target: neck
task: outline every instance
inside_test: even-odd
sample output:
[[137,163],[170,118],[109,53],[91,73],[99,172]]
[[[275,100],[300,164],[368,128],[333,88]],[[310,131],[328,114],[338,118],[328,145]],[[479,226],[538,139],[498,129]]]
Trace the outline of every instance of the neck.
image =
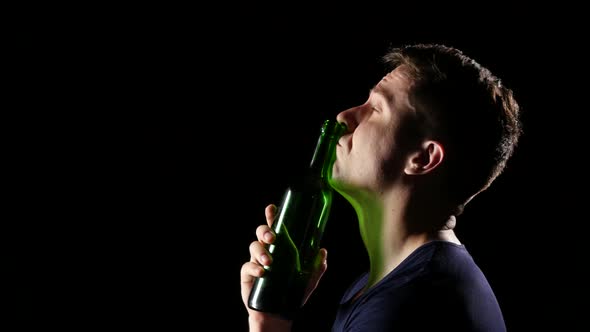
[[[428,209],[411,210],[407,194],[398,191],[382,197],[370,199],[368,197],[353,204],[359,220],[360,233],[368,254],[370,266],[369,271],[369,278],[365,289],[372,287],[392,271],[417,248],[426,243],[436,240],[448,241],[460,244],[453,231],[455,216],[446,216],[426,211]],[[415,225],[441,225],[440,220],[447,220],[446,224],[440,228],[434,229],[426,227],[415,227]]]

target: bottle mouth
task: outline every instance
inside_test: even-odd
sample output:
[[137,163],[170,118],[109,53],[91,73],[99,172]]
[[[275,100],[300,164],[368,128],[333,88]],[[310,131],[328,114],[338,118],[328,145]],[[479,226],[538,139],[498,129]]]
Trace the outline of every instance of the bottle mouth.
[[324,123],[322,127],[322,135],[331,137],[332,138],[337,137],[337,138],[341,136],[345,133],[347,128],[345,124],[337,122],[336,120],[329,119],[324,121]]

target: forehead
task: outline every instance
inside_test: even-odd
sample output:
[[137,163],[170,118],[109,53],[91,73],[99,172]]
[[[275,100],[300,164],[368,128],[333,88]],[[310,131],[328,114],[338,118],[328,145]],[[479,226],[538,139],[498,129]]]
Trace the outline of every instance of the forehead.
[[412,85],[412,81],[410,78],[407,68],[402,65],[393,70],[384,76],[375,86],[372,91],[383,95],[389,100],[403,99],[407,97],[409,92]]

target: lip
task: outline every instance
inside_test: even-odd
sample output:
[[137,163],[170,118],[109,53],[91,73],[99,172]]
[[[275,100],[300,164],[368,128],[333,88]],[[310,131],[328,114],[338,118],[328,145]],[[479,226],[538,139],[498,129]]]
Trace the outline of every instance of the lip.
[[349,137],[347,134],[347,136],[343,136],[338,140],[337,145],[340,146],[346,146],[347,144],[346,140],[350,138]]

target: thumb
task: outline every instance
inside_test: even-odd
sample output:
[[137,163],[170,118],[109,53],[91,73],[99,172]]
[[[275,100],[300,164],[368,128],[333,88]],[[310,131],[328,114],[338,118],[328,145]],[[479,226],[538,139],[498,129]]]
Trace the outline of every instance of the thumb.
[[313,292],[317,287],[323,275],[327,269],[327,250],[324,248],[321,248],[317,256],[316,255],[315,267],[310,278],[309,283],[306,289],[303,304],[305,304]]
[[323,248],[321,248],[316,259],[316,269],[313,273],[317,274],[317,282],[322,276],[327,268],[327,249]]

